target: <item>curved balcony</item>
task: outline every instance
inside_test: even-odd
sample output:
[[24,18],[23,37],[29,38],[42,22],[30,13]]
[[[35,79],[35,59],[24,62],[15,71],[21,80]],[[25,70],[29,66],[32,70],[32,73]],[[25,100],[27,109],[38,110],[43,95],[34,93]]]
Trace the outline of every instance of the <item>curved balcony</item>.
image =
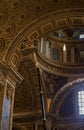
[[73,43],[75,44],[70,44],[57,42],[52,40],[53,41],[46,40],[43,38],[41,38],[41,40],[38,45],[38,50],[41,55],[46,58],[59,65],[60,65],[75,66],[73,65],[79,66],[84,65],[84,45],[79,43],[80,44]]
[[41,38],[40,42],[38,44],[38,50],[37,59],[40,65],[46,69],[55,73],[63,74],[62,73],[64,74],[62,75],[66,74],[64,75],[70,74],[68,75],[73,74],[77,75],[82,74],[84,73],[83,69],[84,71],[84,48],[83,43],[81,44],[80,42],[79,44],[73,43],[72,44],[64,43],[57,42],[53,40],[47,40],[43,38]]

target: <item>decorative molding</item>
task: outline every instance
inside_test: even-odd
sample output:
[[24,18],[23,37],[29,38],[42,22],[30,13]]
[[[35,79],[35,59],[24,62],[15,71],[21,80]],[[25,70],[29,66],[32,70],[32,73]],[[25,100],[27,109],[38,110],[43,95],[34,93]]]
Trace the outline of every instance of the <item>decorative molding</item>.
[[79,77],[84,75],[83,68],[84,67],[80,67],[76,65],[77,66],[73,65],[73,68],[71,65],[71,67],[67,65],[65,67],[63,64],[61,65],[53,62],[42,56],[38,53],[36,55],[39,66],[45,70],[45,71],[50,72],[54,74],[56,74],[66,77],[70,77],[77,76],[75,77],[79,76]]

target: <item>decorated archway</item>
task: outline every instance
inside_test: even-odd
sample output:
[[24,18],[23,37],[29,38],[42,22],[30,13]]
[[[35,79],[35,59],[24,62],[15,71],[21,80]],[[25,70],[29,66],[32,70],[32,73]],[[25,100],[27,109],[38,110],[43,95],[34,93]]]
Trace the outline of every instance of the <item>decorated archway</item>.
[[51,104],[50,112],[55,113],[58,117],[60,109],[61,105],[62,104],[64,100],[71,91],[72,90],[79,88],[80,86],[84,86],[84,78],[80,78],[82,79],[78,79],[74,81],[68,83],[61,88],[54,97]]

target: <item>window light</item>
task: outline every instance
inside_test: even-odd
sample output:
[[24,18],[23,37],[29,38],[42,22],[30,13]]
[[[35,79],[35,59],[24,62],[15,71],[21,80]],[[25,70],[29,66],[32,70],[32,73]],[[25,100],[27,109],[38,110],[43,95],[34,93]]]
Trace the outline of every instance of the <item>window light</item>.
[[82,91],[78,91],[78,105],[79,111],[79,115],[84,115],[84,90],[80,90]]
[[80,39],[83,39],[84,38],[84,34],[80,34]]

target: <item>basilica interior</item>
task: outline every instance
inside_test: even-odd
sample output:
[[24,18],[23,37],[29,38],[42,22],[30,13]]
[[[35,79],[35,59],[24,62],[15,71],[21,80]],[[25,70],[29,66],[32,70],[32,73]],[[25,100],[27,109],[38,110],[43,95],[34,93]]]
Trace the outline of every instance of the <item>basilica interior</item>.
[[0,100],[0,130],[84,130],[84,68],[84,8],[84,0],[0,0]]

